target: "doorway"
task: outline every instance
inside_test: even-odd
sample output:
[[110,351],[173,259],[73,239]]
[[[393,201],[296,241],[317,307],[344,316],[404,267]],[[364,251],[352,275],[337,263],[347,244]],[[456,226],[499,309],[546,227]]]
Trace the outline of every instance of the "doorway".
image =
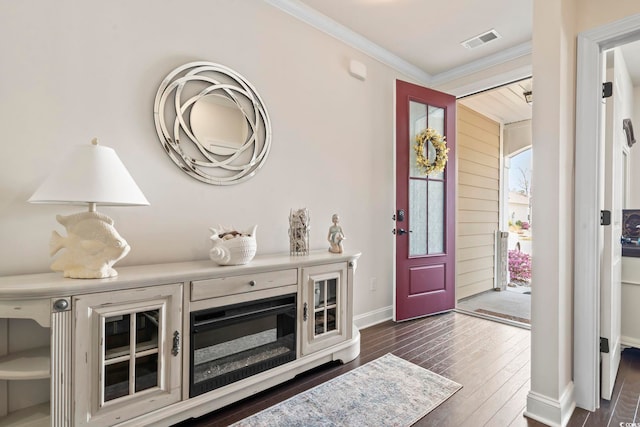
[[458,99],[458,178],[458,248],[456,297],[458,310],[484,317],[528,327],[530,321],[531,299],[531,242],[533,235],[531,212],[532,193],[531,184],[531,126],[532,78],[527,78],[503,86]]
[[[576,143],[575,183],[575,206],[581,206],[575,213],[575,229],[586,231],[575,233],[574,242],[575,246],[574,283],[580,283],[582,291],[574,293],[574,376],[576,406],[592,411],[599,407],[601,369],[600,365],[601,353],[600,341],[602,320],[613,319],[615,312],[610,309],[605,312],[600,310],[602,304],[601,271],[601,252],[604,244],[600,226],[600,212],[603,208],[603,191],[592,191],[605,185],[602,181],[604,158],[600,148],[602,125],[600,109],[592,107],[601,105],[602,92],[604,51],[636,41],[640,38],[638,31],[640,16],[635,16],[579,34],[578,41],[576,120]],[[596,321],[584,321],[584,319],[593,319]]]

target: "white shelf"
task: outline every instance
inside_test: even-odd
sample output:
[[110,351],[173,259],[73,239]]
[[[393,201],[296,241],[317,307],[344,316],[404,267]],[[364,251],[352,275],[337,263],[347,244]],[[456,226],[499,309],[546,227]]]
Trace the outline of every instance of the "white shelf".
[[0,380],[23,380],[44,379],[50,377],[50,348],[47,346],[15,353],[0,357]]
[[50,404],[48,402],[42,404],[30,407],[11,413],[5,417],[0,417],[0,427],[48,427],[50,424]]
[[51,312],[50,307],[51,301],[47,297],[46,299],[28,300],[14,300],[12,299],[0,301],[0,318],[12,319],[32,319],[42,326],[46,328],[50,327]]

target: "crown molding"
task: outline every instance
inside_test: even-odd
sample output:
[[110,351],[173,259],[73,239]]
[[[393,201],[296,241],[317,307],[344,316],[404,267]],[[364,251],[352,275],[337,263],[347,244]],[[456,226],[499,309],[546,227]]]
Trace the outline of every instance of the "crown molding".
[[504,50],[500,52],[437,74],[433,76],[411,63],[401,58],[384,48],[305,4],[299,0],[263,0],[267,3],[318,29],[350,46],[355,48],[406,75],[413,78],[418,82],[426,86],[433,86],[442,84],[509,61],[532,53],[532,46],[530,41]]
[[456,67],[444,72],[432,76],[431,85],[439,85],[496,66],[524,56],[532,54],[532,43],[529,41],[515,46],[466,64]]
[[359,34],[303,3],[298,0],[263,0],[267,3],[285,12],[327,34],[355,48],[402,73],[415,79],[420,83],[428,86],[431,82],[431,75],[427,73],[420,68],[408,62]]

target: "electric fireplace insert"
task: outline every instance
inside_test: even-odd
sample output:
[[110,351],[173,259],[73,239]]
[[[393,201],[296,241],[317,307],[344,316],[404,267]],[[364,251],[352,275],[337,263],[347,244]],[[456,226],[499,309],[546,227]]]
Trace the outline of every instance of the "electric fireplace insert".
[[191,344],[190,397],[196,396],[270,369],[296,359],[296,294],[287,295],[196,311],[191,313]]

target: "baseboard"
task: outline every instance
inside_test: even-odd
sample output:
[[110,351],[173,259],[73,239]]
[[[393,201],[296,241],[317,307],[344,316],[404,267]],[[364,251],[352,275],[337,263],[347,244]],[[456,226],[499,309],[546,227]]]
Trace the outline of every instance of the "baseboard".
[[372,311],[358,315],[354,316],[353,323],[361,330],[366,328],[391,319],[393,318],[393,306],[388,306]]
[[574,383],[570,382],[565,389],[559,400],[554,399],[533,391],[530,391],[527,398],[527,406],[524,415],[527,417],[552,427],[563,427],[567,425],[572,414],[575,409]]
[[640,339],[633,337],[622,336],[621,335],[620,340],[622,346],[627,347],[640,348]]

